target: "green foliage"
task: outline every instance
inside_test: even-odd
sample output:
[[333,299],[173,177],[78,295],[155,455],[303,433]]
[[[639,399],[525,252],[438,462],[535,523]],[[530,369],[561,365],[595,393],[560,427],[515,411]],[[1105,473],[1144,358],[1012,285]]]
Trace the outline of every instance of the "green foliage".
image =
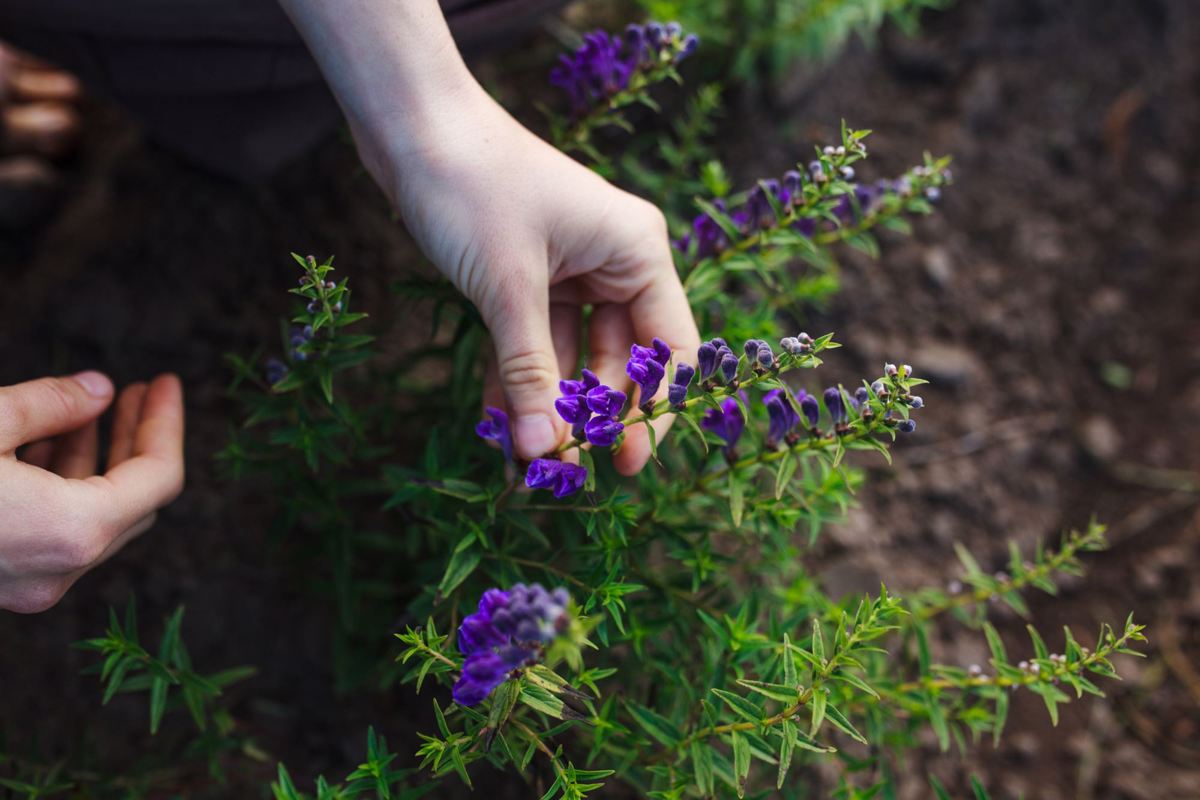
[[[820,398],[820,369],[841,345],[827,332],[762,364],[741,355],[731,382],[705,381],[686,402],[649,404],[625,417],[627,427],[675,415],[671,433],[652,440],[654,463],[635,479],[621,478],[606,451],[578,449],[590,476],[583,492],[561,501],[522,489],[523,465],[507,464],[474,435],[487,335],[475,310],[444,283],[409,277],[395,286],[407,312],[430,323],[430,344],[392,363],[374,360],[370,335],[348,331],[365,317],[351,311],[349,282],[332,280],[332,262],[294,256],[302,271],[290,324],[280,328],[286,361],[265,381],[258,358],[231,357],[240,420],[220,458],[230,477],[260,481],[278,506],[277,538],[314,592],[328,596],[338,624],[334,660],[343,691],[367,685],[430,698],[433,719],[413,753],[394,753],[371,728],[365,760],[336,784],[320,776],[306,795],[282,763],[269,789],[276,800],[423,797],[450,780],[481,790],[505,770],[541,800],[629,795],[660,799],[758,797],[891,797],[897,795],[897,765],[929,729],[941,749],[966,750],[1003,733],[1012,691],[1036,693],[1055,723],[1061,705],[1102,690],[1098,680],[1116,677],[1115,659],[1145,640],[1141,625],[1103,626],[1089,649],[1068,628],[1056,653],[1031,621],[1020,643],[989,618],[1000,603],[1029,618],[1028,589],[1054,594],[1059,576],[1082,573],[1081,555],[1104,547],[1102,525],[1067,534],[1056,549],[1013,550],[1004,573],[988,572],[966,548],[957,549],[964,573],[948,585],[836,597],[822,584],[813,550],[826,526],[843,518],[866,483],[861,458],[889,458],[924,380],[893,365],[856,385],[830,387],[848,410],[831,431],[808,425],[768,445],[765,391],[803,389]],[[679,76],[665,63],[588,115],[551,122],[556,142],[662,207],[676,236],[692,231],[694,214],[706,215],[727,237],[713,252],[682,246],[675,261],[702,329],[738,345],[750,337],[776,342],[836,288],[837,253],[845,245],[879,259],[889,231],[903,234],[947,182],[947,159],[927,156],[869,208],[859,207],[852,170],[862,167],[867,133],[843,127],[838,140],[796,158],[809,180],[786,206],[768,191],[769,218],[748,225],[731,211],[747,199],[709,142],[720,116],[723,85],[705,85],[666,126],[633,135],[618,157],[603,153],[600,129],[630,129],[635,104],[654,109],[650,86]],[[718,46],[710,61],[743,76],[775,73],[794,58],[821,56],[854,32],[870,32],[887,16],[906,23],[938,0],[841,0],[684,4],[645,0],[656,15],[679,18]],[[147,692],[152,735],[174,704],[188,708],[213,773],[218,753],[267,758],[237,733],[220,691],[247,671],[202,675],[193,670],[180,634],[182,608],[169,618],[157,649],[141,646],[131,606],[123,623],[114,613],[105,636],[81,643],[105,658],[98,667],[105,704],[118,693]],[[569,620],[553,641],[510,671],[480,705],[459,705],[448,692],[465,669],[456,631],[487,588],[535,581],[570,589]],[[0,747],[0,764],[16,771],[0,785],[23,799],[65,794],[81,779],[63,766],[18,762]],[[934,635],[958,628],[988,646],[989,666],[938,663]],[[703,427],[704,416],[724,402],[737,404],[747,431],[734,448]],[[952,796],[931,776],[935,796]]]
[[752,83],[776,80],[799,61],[820,61],[839,51],[851,36],[858,35],[868,40],[888,20],[907,33],[915,32],[923,10],[946,8],[952,0],[718,0],[700,3],[683,0],[638,0],[651,18],[679,20],[687,30],[698,32],[704,44],[704,68],[714,74]]

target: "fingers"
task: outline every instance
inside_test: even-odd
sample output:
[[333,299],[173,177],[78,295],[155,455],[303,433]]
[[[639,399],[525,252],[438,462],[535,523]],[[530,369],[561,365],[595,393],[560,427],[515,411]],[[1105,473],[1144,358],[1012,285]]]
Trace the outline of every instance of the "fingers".
[[23,444],[53,437],[76,429],[97,418],[110,405],[113,395],[113,385],[107,377],[97,372],[89,371],[70,377],[44,378],[6,387],[0,387],[0,453],[10,453]]
[[580,352],[580,336],[582,321],[582,310],[578,304],[550,302],[550,319],[551,333],[560,375],[570,377],[574,376],[577,371]]
[[[656,336],[667,342],[671,349],[674,364],[682,361],[694,364],[696,352],[699,346],[699,334],[686,295],[672,265],[668,251],[660,254],[659,267],[654,273],[658,276],[635,296],[629,307],[630,316],[638,342],[647,343]],[[649,436],[643,425],[628,428],[624,443],[614,458],[614,463],[620,474],[631,475],[639,471],[650,458]],[[657,440],[660,441],[673,422],[673,415],[666,415],[652,422]],[[663,397],[672,375],[670,371],[660,386],[657,397]]]
[[29,465],[42,469],[48,469],[52,457],[53,457],[55,445],[54,440],[43,440],[26,445],[17,455],[19,460]]
[[636,407],[636,399],[630,393],[631,382],[625,371],[625,366],[629,359],[631,346],[634,342],[634,330],[628,308],[621,304],[611,304],[596,305],[589,321],[589,350],[588,367],[595,373],[602,383],[630,394],[631,407]]
[[126,387],[117,398],[114,414],[107,469],[110,470],[127,459],[132,455],[137,424],[141,416],[143,402],[147,391],[147,385],[143,383],[135,383]]
[[181,385],[175,375],[158,376],[146,389],[134,435],[130,456],[113,467],[105,474],[88,481],[107,490],[104,513],[109,517],[111,529],[119,533],[134,527],[142,518],[173,500],[182,489],[184,473],[183,450],[184,416]]
[[55,443],[53,455],[49,465],[49,470],[64,478],[73,479],[83,479],[96,474],[99,442],[99,425],[96,419],[83,426],[60,436]]
[[566,426],[554,412],[554,401],[558,394],[559,366],[551,329],[548,290],[545,284],[546,271],[544,267],[531,269],[519,268],[506,272],[504,281],[481,308],[495,345],[499,378],[511,417],[515,448],[519,456],[526,459],[539,457],[554,449],[566,436]]

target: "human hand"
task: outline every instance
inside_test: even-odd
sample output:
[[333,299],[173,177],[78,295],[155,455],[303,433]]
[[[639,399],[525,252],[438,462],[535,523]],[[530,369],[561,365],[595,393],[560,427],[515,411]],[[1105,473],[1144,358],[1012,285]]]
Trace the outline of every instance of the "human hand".
[[[679,353],[696,353],[700,337],[672,261],[665,219],[655,206],[619,189],[531,134],[481,91],[470,100],[460,97],[451,119],[432,122],[420,145],[374,158],[378,180],[389,190],[410,231],[433,262],[479,309],[491,333],[497,357],[485,394],[495,406],[501,394],[511,415],[517,452],[526,459],[543,455],[569,438],[569,427],[553,412],[560,376],[573,377],[581,347],[582,307],[593,306],[588,326],[587,362],[602,382],[634,396],[625,368],[634,341],[646,344],[657,335]],[[649,437],[643,426],[630,426],[615,461],[618,471],[632,475],[644,466],[650,455]],[[671,418],[654,421],[660,438]]]
[[183,488],[183,409],[181,384],[174,375],[161,375],[148,385],[140,382],[126,387],[117,399],[106,472],[98,474],[98,418],[113,402],[114,388],[108,378],[94,371],[70,377],[46,378],[0,388],[0,608],[28,614],[51,608],[77,579],[152,525],[156,510],[174,499]]

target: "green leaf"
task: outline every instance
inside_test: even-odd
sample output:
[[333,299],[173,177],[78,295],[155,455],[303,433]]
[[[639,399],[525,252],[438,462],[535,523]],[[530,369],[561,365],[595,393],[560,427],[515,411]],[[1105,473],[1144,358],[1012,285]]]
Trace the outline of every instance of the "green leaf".
[[562,700],[542,687],[528,683],[522,681],[520,689],[520,702],[546,715],[559,719],[564,718],[564,704]]
[[931,785],[935,793],[937,800],[953,800],[942,784],[934,775],[930,774],[929,779]]
[[984,621],[983,627],[989,648],[994,659],[994,663],[998,665],[1007,663],[1007,657],[1005,648],[1002,640],[999,634],[991,623]]
[[829,705],[826,709],[826,716],[829,721],[844,732],[861,743],[868,744],[867,740],[863,737],[844,715],[836,707]]
[[168,692],[168,680],[161,677],[155,677],[151,683],[150,698],[150,731],[153,736],[157,733],[165,710]]
[[782,723],[782,730],[777,779],[777,789],[782,789],[785,781],[787,772],[790,767],[797,736],[796,726],[791,720],[785,719]]
[[728,476],[730,497],[730,509],[733,525],[736,529],[741,526],[744,510],[744,499],[742,483],[738,480],[733,470],[731,469]]
[[723,690],[714,688],[710,691],[717,696],[737,715],[756,724],[761,722],[763,717],[762,710],[753,702],[736,694]]
[[794,704],[799,701],[800,694],[794,685],[768,683],[745,679],[737,679],[737,683],[751,691],[777,701],[788,704]]
[[751,757],[749,745],[745,738],[735,731],[732,735],[732,746],[734,757],[734,770],[738,798],[744,798]]
[[985,788],[976,776],[971,776],[970,780],[975,799],[976,800],[990,800],[990,796]]
[[1048,659],[1049,652],[1042,638],[1035,628],[1027,623],[1026,627],[1035,649],[1036,658],[1041,659]]
[[631,702],[626,704],[629,711],[639,725],[656,740],[669,747],[676,747],[680,740],[680,735],[675,725],[654,711],[644,706]]
[[823,665],[826,661],[825,652],[825,647],[822,630],[818,619],[814,618],[812,624],[812,642],[811,646],[812,652],[818,661]]
[[810,711],[811,719],[809,735],[815,737],[819,730],[825,719],[828,703],[828,696],[824,689],[820,688],[813,688],[810,703]]
[[704,796],[712,796],[714,789],[712,751],[707,745],[695,739],[690,745],[690,754],[693,764],[693,771],[697,787]]
[[477,541],[473,532],[463,537],[457,545],[444,573],[438,588],[438,594],[443,597],[451,592],[461,584],[476,568],[482,559],[482,553],[471,546]]
[[783,645],[782,658],[785,683],[790,686],[797,686],[798,680],[791,642],[787,633],[785,632],[782,638]]
[[780,464],[776,472],[775,483],[775,496],[776,500],[781,499],[783,494],[795,473],[797,468],[797,458],[790,455],[786,455],[780,459]]
[[731,241],[737,241],[742,238],[742,234],[736,223],[725,213],[719,210],[716,206],[700,197],[695,197],[695,204],[716,223]]

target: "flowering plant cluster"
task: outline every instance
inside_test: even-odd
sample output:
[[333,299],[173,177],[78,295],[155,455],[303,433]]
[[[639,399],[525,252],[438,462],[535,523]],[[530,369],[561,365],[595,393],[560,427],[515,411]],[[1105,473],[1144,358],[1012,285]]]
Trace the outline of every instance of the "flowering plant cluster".
[[[380,729],[412,725],[412,692],[425,693],[432,706],[416,752],[393,753],[372,727],[362,763],[338,783],[318,776],[310,796],[281,764],[269,790],[278,800],[442,796],[442,781],[513,780],[517,796],[572,800],[590,797],[707,798],[922,795],[927,778],[897,772],[907,750],[926,747],[926,731],[942,751],[1003,735],[1013,691],[1036,694],[1056,723],[1062,704],[1097,693],[1144,637],[1140,624],[1104,625],[1086,647],[1068,627],[1052,646],[1034,623],[1026,594],[1055,591],[1059,576],[1081,574],[1084,554],[1104,547],[1104,527],[1094,523],[1049,547],[972,554],[960,546],[954,575],[894,592],[882,574],[842,596],[826,589],[814,543],[847,512],[868,479],[861,462],[926,433],[921,364],[884,363],[879,373],[849,384],[815,374],[840,346],[831,334],[795,333],[810,301],[834,291],[835,253],[842,244],[878,257],[877,230],[906,231],[909,217],[929,213],[950,180],[947,160],[930,158],[894,180],[862,180],[865,132],[842,128],[840,141],[817,148],[814,159],[738,194],[703,139],[721,92],[703,90],[688,110],[613,161],[600,153],[590,134],[605,124],[631,128],[622,111],[636,101],[655,108],[647,92],[698,46],[678,25],[645,25],[614,35],[595,33],[557,66],[551,80],[566,91],[570,109],[551,128],[555,141],[652,198],[665,210],[677,238],[676,263],[697,317],[712,335],[693,354],[656,340],[632,344],[623,382],[606,385],[585,366],[561,384],[554,411],[571,426],[571,440],[527,464],[516,462],[507,411],[479,406],[485,336],[477,312],[446,285],[412,280],[399,287],[407,302],[433,301],[436,345],[364,368],[371,337],[346,330],[364,317],[351,311],[348,283],[332,277],[332,263],[301,257],[295,312],[282,329],[283,358],[231,358],[243,422],[220,457],[231,476],[264,480],[280,505],[279,536],[298,557],[297,578],[332,603],[335,677],[342,691],[404,693],[405,715],[380,714]],[[212,773],[249,753],[255,775],[264,752],[220,699],[220,690],[246,672],[199,673],[181,643],[178,616],[169,620],[158,656],[142,648],[129,621],[85,645],[101,654],[105,694],[145,691],[153,727],[170,723],[169,696],[190,710]],[[607,456],[636,424],[646,426],[654,462],[636,480],[619,477]],[[939,644],[948,636],[977,638],[987,663],[957,663]],[[22,774],[21,796],[47,796],[60,773]],[[659,442],[651,422],[670,415],[675,423]],[[1001,618],[1000,608],[1030,621],[1024,630]],[[932,777],[933,795],[950,797],[941,780]],[[490,457],[479,439],[494,444],[502,458]]]

